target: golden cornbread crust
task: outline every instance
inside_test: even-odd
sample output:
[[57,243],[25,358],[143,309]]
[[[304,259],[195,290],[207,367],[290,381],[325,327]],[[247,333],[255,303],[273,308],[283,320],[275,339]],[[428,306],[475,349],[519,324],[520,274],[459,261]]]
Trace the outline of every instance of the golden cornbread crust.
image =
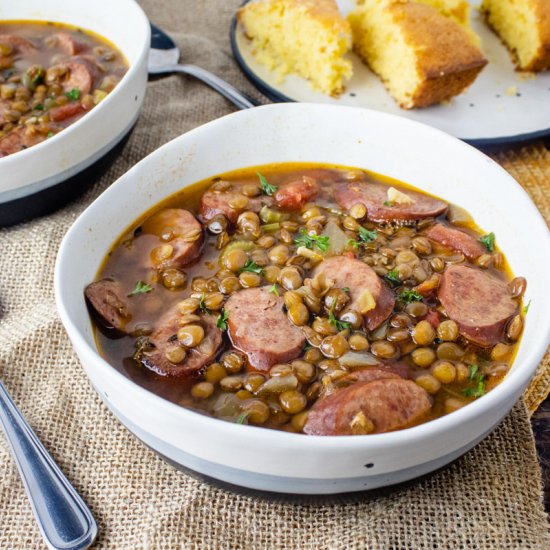
[[529,64],[521,66],[517,53],[514,48],[507,44],[500,34],[498,29],[492,24],[490,16],[490,8],[483,3],[481,9],[484,14],[486,22],[500,38],[504,45],[508,47],[515,61],[517,70],[532,72],[540,72],[550,69],[550,0],[527,0],[535,14],[537,25],[535,29],[531,29],[531,32],[537,32],[539,37],[540,44],[535,55]]
[[275,72],[281,82],[287,74],[295,73],[307,79],[311,87],[333,96],[339,95],[344,90],[344,80],[352,76],[352,63],[344,56],[351,48],[351,30],[349,24],[340,14],[335,0],[254,0],[246,4],[237,11],[237,19],[247,37],[253,42],[253,53],[257,61]]
[[[405,0],[383,1],[384,8],[391,17],[394,24],[398,26],[407,46],[413,51],[418,78],[416,88],[409,92],[406,103],[396,98],[402,108],[424,107],[446,101],[465,90],[475,79],[487,61],[466,30],[453,20],[442,15],[434,7]],[[363,58],[360,49],[356,46],[357,53]],[[354,34],[354,43],[361,39]],[[378,75],[384,80],[385,75]],[[368,59],[364,59],[368,64]]]

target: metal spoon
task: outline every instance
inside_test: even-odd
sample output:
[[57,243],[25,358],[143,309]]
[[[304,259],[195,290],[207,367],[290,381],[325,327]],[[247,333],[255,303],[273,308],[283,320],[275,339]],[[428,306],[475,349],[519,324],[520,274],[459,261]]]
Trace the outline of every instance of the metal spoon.
[[160,29],[151,23],[151,47],[148,60],[148,70],[149,74],[179,73],[191,75],[200,80],[218,92],[241,109],[247,109],[260,104],[237,89],[227,82],[213,74],[197,66],[189,64],[177,64],[180,57],[180,51],[171,38]]
[[0,381],[0,421],[13,454],[40,530],[48,547],[53,550],[83,550],[91,545],[97,534],[97,525],[89,509],[52,459],[28,424],[10,396],[4,385]]

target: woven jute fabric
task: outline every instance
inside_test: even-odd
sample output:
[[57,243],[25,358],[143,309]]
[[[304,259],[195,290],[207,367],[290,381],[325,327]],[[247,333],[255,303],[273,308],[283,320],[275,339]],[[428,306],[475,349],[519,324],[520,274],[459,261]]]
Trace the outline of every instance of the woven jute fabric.
[[[297,503],[245,495],[215,487],[173,469],[135,439],[111,415],[90,386],[56,314],[53,291],[53,265],[61,238],[80,212],[113,181],[152,150],[181,133],[233,110],[231,104],[198,82],[178,75],[151,81],[140,120],[113,163],[91,185],[84,196],[52,215],[0,231],[0,376],[44,444],[90,506],[100,526],[97,548],[210,548],[214,549],[335,548],[504,548],[541,549],[550,547],[546,517],[541,503],[540,475],[526,408],[521,401],[493,434],[462,458],[438,472],[405,485],[373,492]],[[255,96],[255,92],[236,68],[229,49],[228,32],[230,19],[240,0],[150,0],[142,3],[152,20],[173,35],[187,59],[212,71]],[[22,549],[45,548],[4,438],[0,436],[0,549]],[[550,155],[541,143],[527,147],[495,153],[494,157],[523,184],[545,216],[550,219],[549,177]],[[547,361],[526,396],[530,408],[546,395],[550,382]]]

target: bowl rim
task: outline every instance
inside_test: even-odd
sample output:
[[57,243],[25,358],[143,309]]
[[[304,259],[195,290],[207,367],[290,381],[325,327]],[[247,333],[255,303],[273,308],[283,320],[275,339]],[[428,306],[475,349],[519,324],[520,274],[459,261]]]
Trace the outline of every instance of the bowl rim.
[[[142,35],[143,39],[139,53],[133,62],[129,61],[126,55],[115,41],[99,32],[83,27],[84,32],[92,32],[102,38],[107,40],[119,50],[128,64],[128,69],[111,93],[89,112],[54,136],[26,149],[0,158],[0,169],[4,169],[6,165],[17,161],[24,162],[34,155],[39,154],[43,151],[52,143],[57,143],[61,138],[67,140],[84,125],[89,125],[89,121],[105,111],[118,96],[125,92],[127,82],[134,79],[135,75],[140,71],[144,60],[149,53],[151,33],[149,19],[139,4],[132,0],[125,0],[125,6],[128,11],[132,10],[141,21],[142,27],[134,30],[136,37]],[[36,185],[38,180],[23,185],[0,190],[0,195]],[[25,16],[25,21],[43,21],[43,19],[29,17]],[[57,18],[52,20],[54,23],[72,25]],[[0,19],[0,23],[16,21],[18,20],[11,18],[9,19]],[[57,173],[51,175],[48,179],[56,178]],[[95,144],[94,151],[100,150]],[[64,168],[63,172],[68,170]]]
[[248,425],[242,426],[204,415],[171,402],[140,386],[121,373],[101,356],[96,346],[90,345],[73,322],[65,304],[65,296],[61,284],[63,264],[67,261],[67,250],[74,234],[86,223],[100,203],[108,199],[111,191],[128,185],[143,162],[151,162],[151,157],[160,156],[167,150],[182,141],[194,138],[209,131],[210,127],[225,124],[235,129],[234,119],[252,116],[255,110],[291,111],[312,109],[360,111],[380,123],[389,118],[411,129],[434,133],[437,138],[448,142],[454,147],[466,148],[471,155],[485,162],[489,162],[502,181],[506,180],[523,198],[522,208],[526,208],[532,223],[539,226],[541,243],[550,257],[550,233],[542,216],[521,185],[495,161],[470,145],[440,130],[422,123],[390,114],[358,107],[309,103],[284,103],[266,105],[243,111],[234,112],[197,127],[169,141],[151,153],[124,173],[99,197],[84,210],[65,235],[59,249],[55,265],[54,286],[57,309],[74,348],[93,358],[106,376],[117,382],[129,387],[134,394],[153,406],[161,413],[186,421],[203,423],[214,431],[221,430],[242,439],[246,436],[254,439],[256,443],[276,443],[298,451],[302,448],[310,450],[314,446],[319,449],[364,450],[374,451],[389,448],[401,447],[436,437],[458,425],[464,425],[473,422],[485,412],[498,408],[499,404],[510,409],[533,375],[546,350],[547,343],[550,339],[550,317],[541,331],[542,338],[537,345],[528,348],[520,369],[516,363],[503,381],[483,397],[454,412],[413,427],[395,431],[365,436],[326,436],[297,434]]

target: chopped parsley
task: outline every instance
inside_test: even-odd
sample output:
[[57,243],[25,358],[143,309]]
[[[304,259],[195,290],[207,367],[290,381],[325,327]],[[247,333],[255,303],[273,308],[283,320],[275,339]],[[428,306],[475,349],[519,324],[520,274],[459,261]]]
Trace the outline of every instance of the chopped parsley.
[[32,81],[31,79],[32,84],[38,84],[41,80],[44,75],[44,70],[42,66],[38,66],[33,77],[32,75]]
[[237,424],[243,424],[247,423],[247,421],[249,414],[250,413],[244,412],[240,414],[239,415],[234,422]]
[[295,239],[294,242],[297,246],[303,246],[309,249],[316,247],[322,252],[326,252],[329,247],[329,235],[309,235],[305,228],[301,228],[300,232],[300,236]]
[[81,92],[78,88],[74,88],[68,92],[65,93],[65,95],[69,100],[74,101],[79,99],[81,94]]
[[377,236],[377,231],[375,230],[369,230],[361,226],[360,225],[358,230],[359,236],[359,240],[365,243],[367,243],[371,242],[375,240]]
[[360,245],[361,244],[357,241],[353,239],[349,239],[346,244],[348,246],[350,246],[354,248],[358,248]]
[[423,296],[414,289],[405,289],[399,294],[398,298],[402,301],[406,303],[419,302],[423,300]]
[[345,292],[349,294],[350,292],[350,288],[348,287],[342,287],[342,289],[340,289],[344,292]]
[[250,260],[247,260],[244,266],[240,271],[241,273],[244,272],[251,272],[256,273],[261,275],[263,273],[263,269],[259,266],[252,260],[248,259]]
[[54,136],[54,133],[50,131],[49,133],[48,131],[47,138],[50,138]]
[[392,202],[388,200],[387,200],[383,202],[383,205],[389,207],[393,207],[393,202]]
[[277,284],[273,284],[271,288],[270,288],[268,292],[271,293],[275,294],[276,296],[280,296],[280,293],[278,289]]
[[334,309],[335,303],[333,303],[330,309],[329,314],[329,322],[331,325],[336,327],[338,331],[349,329],[352,323],[341,321],[335,317],[334,313]]
[[467,397],[471,397],[476,398],[480,397],[486,393],[485,384],[485,376],[479,372],[479,365],[470,365],[469,379],[473,382],[473,385],[463,390],[463,394]]
[[44,110],[44,105],[41,103],[39,103],[33,107],[35,108],[33,109],[41,111]]
[[525,305],[523,306],[522,310],[524,315],[528,313],[531,304],[531,300],[529,300],[529,302]]
[[398,274],[397,269],[393,269],[387,273],[384,278],[390,283],[392,287],[396,287],[400,285],[401,281]]
[[262,192],[267,196],[271,196],[278,190],[277,186],[270,184],[267,180],[261,173],[257,172],[257,175],[259,179]]
[[136,284],[135,288],[127,295],[127,297],[131,297],[140,294],[147,293],[151,291],[152,291],[152,286],[142,281],[138,281]]
[[495,234],[492,232],[486,235],[485,235],[479,239],[479,242],[484,245],[486,249],[490,252],[494,252],[495,242]]
[[222,311],[219,315],[216,321],[216,325],[220,330],[225,331],[227,330],[227,322],[229,317],[227,312],[223,309]]
[[205,298],[205,293],[203,292],[200,298],[199,303],[199,308],[202,312],[206,314],[210,314],[211,312],[207,306],[206,307]]

